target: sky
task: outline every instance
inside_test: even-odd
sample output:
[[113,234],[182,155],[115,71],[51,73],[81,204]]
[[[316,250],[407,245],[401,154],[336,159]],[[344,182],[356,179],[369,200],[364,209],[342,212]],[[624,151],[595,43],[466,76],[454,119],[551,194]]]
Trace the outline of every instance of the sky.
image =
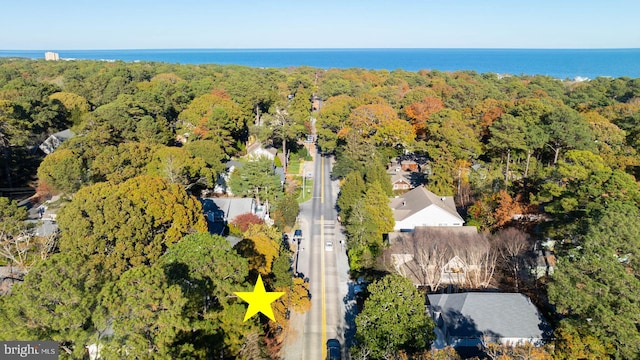
[[640,48],[640,0],[453,0],[327,0],[321,1],[281,0],[199,0],[12,0],[1,4],[2,19],[0,23],[0,50],[138,49],[213,48],[233,49],[238,48]]

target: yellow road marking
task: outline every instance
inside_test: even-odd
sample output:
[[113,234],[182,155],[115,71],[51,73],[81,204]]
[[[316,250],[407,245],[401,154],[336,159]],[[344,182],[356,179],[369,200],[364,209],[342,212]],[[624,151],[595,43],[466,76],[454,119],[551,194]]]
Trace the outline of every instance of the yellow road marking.
[[[325,284],[325,252],[324,248],[325,244],[324,233],[324,216],[325,215],[321,214],[321,253],[322,251],[321,260],[321,284],[322,320],[322,359],[326,358],[326,314]],[[324,203],[324,156],[321,162],[321,203]]]
[[324,203],[324,157],[322,157],[321,160],[321,203]]

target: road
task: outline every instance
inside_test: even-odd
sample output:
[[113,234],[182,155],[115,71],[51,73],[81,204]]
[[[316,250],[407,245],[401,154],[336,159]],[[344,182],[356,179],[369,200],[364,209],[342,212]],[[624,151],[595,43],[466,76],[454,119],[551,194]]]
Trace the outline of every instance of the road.
[[[286,337],[282,356],[287,360],[310,359],[326,359],[326,340],[337,339],[341,342],[343,350],[343,359],[347,359],[345,341],[351,337],[353,329],[351,311],[346,311],[354,308],[349,291],[349,271],[344,239],[336,218],[335,202],[338,191],[337,183],[330,180],[331,158],[318,155],[314,158],[313,174],[313,198],[301,205],[300,224],[304,236],[298,250],[297,271],[309,280],[312,306],[310,310],[303,314],[292,313],[290,329]],[[325,241],[333,241],[333,251],[325,251]]]

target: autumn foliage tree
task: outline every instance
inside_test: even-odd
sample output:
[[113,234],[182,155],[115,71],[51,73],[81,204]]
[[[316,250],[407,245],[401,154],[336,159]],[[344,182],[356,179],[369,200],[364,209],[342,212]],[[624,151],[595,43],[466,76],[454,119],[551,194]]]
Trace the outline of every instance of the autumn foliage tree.
[[426,122],[431,115],[445,108],[444,103],[436,97],[428,96],[417,102],[411,104],[405,108],[405,115],[409,118],[418,138],[424,138],[426,134]]
[[246,214],[241,214],[235,217],[231,222],[231,224],[239,229],[243,233],[248,230],[250,226],[264,224],[264,220],[263,220],[256,215],[252,213],[244,213]]

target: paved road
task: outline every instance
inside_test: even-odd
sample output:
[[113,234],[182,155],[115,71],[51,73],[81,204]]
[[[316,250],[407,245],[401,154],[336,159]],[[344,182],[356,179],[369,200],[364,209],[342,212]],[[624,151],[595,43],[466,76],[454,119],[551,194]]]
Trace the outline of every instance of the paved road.
[[[312,305],[311,309],[304,314],[293,313],[291,320],[291,329],[287,335],[283,355],[286,360],[311,359],[326,359],[326,341],[333,338],[338,339],[343,345],[343,352],[346,356],[345,343],[345,336],[350,337],[349,313],[345,316],[346,309],[351,309],[352,302],[347,297],[349,292],[348,263],[345,249],[340,242],[344,243],[344,238],[336,219],[335,202],[338,191],[337,183],[330,180],[331,158],[318,155],[314,159],[313,174],[314,181],[312,200],[301,205],[300,224],[303,231],[303,239],[299,249],[297,270],[309,279]],[[325,241],[333,241],[333,251],[325,250]]]

